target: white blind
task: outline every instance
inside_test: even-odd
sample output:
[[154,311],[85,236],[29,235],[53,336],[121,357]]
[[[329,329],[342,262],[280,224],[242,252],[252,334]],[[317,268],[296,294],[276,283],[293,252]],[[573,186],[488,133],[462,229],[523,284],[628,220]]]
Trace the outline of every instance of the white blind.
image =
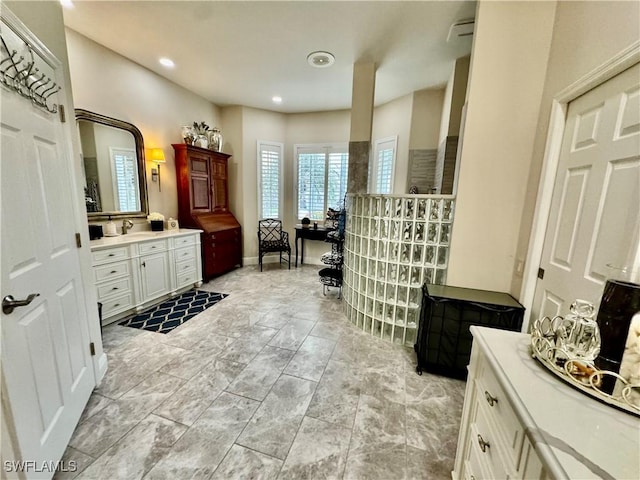
[[296,146],[296,157],[298,169],[298,206],[297,210],[298,220],[307,217],[313,220],[325,220],[328,208],[338,209],[342,204],[346,190],[348,171],[348,154],[347,147],[342,145],[336,146],[319,145],[321,146]]
[[281,218],[282,168],[282,144],[261,142],[258,142],[258,181],[259,203],[259,210],[260,218]]
[[373,174],[373,183],[374,193],[384,194],[388,194],[392,192],[392,187],[396,146],[396,137],[377,141],[376,142],[375,166]]
[[110,148],[112,159],[113,170],[115,174],[114,178],[118,210],[123,212],[138,211],[141,209],[139,200],[138,185],[137,163],[134,151],[126,149]]

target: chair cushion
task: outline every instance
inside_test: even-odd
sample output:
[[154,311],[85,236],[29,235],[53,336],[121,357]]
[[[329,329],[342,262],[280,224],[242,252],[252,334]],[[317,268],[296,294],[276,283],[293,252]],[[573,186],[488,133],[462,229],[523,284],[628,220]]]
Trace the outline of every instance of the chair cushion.
[[265,251],[289,251],[290,247],[288,243],[282,240],[271,240],[269,241],[264,241],[260,242],[260,250]]

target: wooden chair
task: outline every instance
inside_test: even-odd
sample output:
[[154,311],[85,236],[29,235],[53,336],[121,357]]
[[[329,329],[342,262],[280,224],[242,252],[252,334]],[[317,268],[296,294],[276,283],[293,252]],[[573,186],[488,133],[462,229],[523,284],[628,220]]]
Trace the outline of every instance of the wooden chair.
[[261,272],[263,263],[262,259],[265,254],[270,253],[278,252],[282,264],[283,253],[288,253],[288,267],[290,270],[291,256],[291,247],[289,243],[289,237],[288,232],[282,230],[282,221],[277,219],[264,219],[258,221],[258,231],[259,263]]

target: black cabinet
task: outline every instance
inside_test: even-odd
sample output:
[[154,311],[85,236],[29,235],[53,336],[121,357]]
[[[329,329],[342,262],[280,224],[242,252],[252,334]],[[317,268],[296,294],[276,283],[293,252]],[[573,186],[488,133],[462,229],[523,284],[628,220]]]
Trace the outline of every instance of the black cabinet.
[[423,370],[456,378],[466,378],[471,351],[472,337],[468,327],[476,325],[515,331],[520,331],[523,321],[524,307],[510,295],[506,293],[430,284],[424,284],[423,289],[422,305],[418,330],[417,342],[414,346],[418,361],[417,370],[420,374]]

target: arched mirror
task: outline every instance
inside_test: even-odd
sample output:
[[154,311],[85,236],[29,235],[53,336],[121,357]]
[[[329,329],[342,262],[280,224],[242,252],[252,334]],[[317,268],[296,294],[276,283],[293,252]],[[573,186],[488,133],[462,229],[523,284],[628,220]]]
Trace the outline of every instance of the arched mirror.
[[137,127],[130,123],[77,108],[75,112],[81,146],[82,160],[85,184],[85,203],[88,217],[92,220],[104,219],[108,217],[145,217],[148,213],[148,205],[143,137]]

